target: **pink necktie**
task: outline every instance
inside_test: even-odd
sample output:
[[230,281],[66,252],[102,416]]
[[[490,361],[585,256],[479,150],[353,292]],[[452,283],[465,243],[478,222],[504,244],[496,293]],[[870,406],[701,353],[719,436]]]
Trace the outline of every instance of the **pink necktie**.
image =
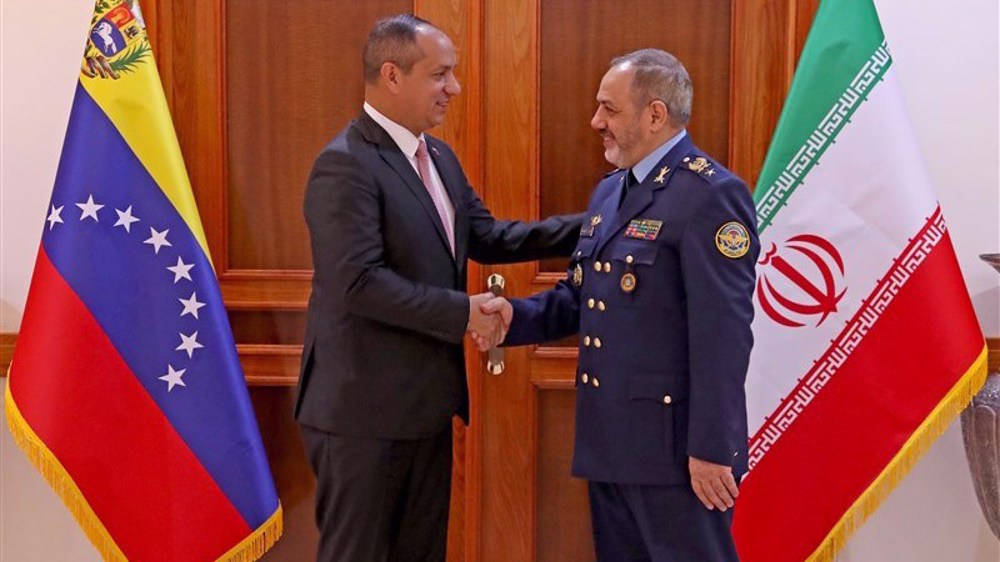
[[438,213],[444,227],[453,256],[455,251],[454,232],[454,226],[448,218],[445,205],[443,198],[444,194],[439,192],[435,187],[432,180],[430,165],[431,165],[430,159],[426,144],[424,140],[420,138],[416,154],[418,168],[422,181],[432,200]]

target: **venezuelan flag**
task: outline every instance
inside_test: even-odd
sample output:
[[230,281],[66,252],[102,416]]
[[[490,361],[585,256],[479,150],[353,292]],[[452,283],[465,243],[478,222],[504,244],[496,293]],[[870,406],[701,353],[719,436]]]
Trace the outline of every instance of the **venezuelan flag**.
[[131,1],[99,0],[95,10],[52,197],[6,389],[6,417],[16,441],[62,497],[102,556],[110,560],[256,560],[275,543],[282,531],[281,508],[263,448],[200,221],[139,9]]

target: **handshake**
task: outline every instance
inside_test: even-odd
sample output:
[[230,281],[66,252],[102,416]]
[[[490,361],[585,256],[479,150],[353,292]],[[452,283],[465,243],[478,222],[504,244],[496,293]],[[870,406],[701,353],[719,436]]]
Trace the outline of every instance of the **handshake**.
[[483,352],[495,347],[504,341],[513,316],[513,307],[505,298],[496,296],[488,292],[469,296],[470,309],[467,330],[474,344]]

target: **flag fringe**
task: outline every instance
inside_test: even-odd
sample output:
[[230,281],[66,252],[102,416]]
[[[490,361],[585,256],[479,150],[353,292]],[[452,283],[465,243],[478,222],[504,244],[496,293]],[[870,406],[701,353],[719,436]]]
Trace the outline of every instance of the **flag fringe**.
[[217,560],[223,562],[253,562],[260,558],[281,538],[283,531],[283,511],[280,502],[275,512],[253,533]]
[[10,391],[10,379],[8,373],[8,381],[5,387],[5,414],[14,442],[23,450],[29,461],[41,474],[62,500],[74,518],[103,559],[109,561],[128,561],[123,553],[93,510],[72,478],[60,462],[36,434],[21,414]]
[[938,438],[948,429],[955,417],[965,409],[986,380],[988,351],[984,344],[983,350],[971,366],[911,436],[893,459],[841,518],[815,551],[807,558],[807,562],[833,562],[837,554],[850,538],[879,507]]
[[[10,391],[10,375],[5,386],[5,414],[14,442],[23,450],[29,461],[41,474],[61,499],[102,558],[107,561],[128,561],[125,556],[95,513],[72,478],[60,462],[36,434],[21,414]],[[280,504],[268,520],[250,535],[217,560],[225,562],[253,562],[262,557],[279,539],[283,532],[283,512]]]

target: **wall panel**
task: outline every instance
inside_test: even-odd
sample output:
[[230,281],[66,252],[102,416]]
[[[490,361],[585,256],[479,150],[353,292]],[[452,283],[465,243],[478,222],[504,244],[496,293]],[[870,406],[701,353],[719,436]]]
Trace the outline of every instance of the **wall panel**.
[[226,97],[228,269],[311,270],[308,236],[302,213],[303,191],[313,162],[325,143],[359,113],[363,101],[364,81],[361,72],[362,44],[373,22],[381,16],[412,9],[411,0],[367,0],[363,2],[308,0],[291,4],[264,0],[232,0],[226,3]]

